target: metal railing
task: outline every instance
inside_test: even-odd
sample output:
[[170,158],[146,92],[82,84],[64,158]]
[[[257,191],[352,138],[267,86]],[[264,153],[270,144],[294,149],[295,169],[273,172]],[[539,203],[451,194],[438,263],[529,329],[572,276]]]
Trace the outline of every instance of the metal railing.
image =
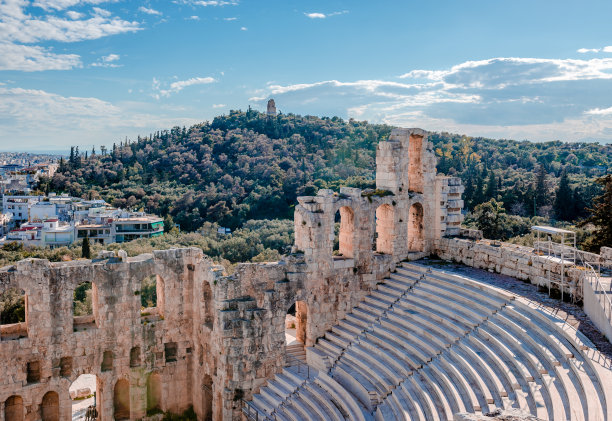
[[596,298],[602,307],[604,315],[610,324],[612,324],[612,300],[610,297],[610,291],[606,291],[600,281],[601,265],[597,261],[598,267],[597,272],[590,262],[582,262],[586,269],[582,277],[583,289],[583,298],[584,296],[584,291],[585,283],[588,282],[591,287]]
[[266,413],[261,413],[254,405],[252,402],[241,399],[242,405],[243,403],[242,410],[243,414],[250,420],[255,421],[261,421],[270,420]]
[[310,366],[306,363],[299,359],[288,354],[286,354],[286,366],[291,367],[297,367],[297,372],[300,374],[305,374],[307,379],[311,379],[311,375]]

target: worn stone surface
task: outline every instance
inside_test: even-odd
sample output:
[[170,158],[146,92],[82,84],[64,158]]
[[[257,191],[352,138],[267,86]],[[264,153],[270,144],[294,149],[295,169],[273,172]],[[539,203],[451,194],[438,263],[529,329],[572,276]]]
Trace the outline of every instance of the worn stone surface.
[[[314,197],[299,197],[295,212],[295,242],[293,253],[278,263],[240,264],[233,275],[223,278],[200,249],[174,249],[128,258],[124,252],[102,252],[98,259],[59,263],[30,259],[0,270],[0,293],[8,288],[24,289],[27,301],[27,322],[22,326],[3,326],[0,351],[0,421],[17,419],[38,420],[56,408],[42,403],[58,398],[58,419],[70,419],[69,385],[82,373],[96,374],[100,419],[105,420],[121,417],[144,420],[148,408],[180,412],[192,405],[199,419],[241,419],[242,398],[248,399],[285,364],[285,321],[288,308],[296,303],[296,336],[309,347],[358,303],[403,259],[412,259],[433,252],[444,236],[460,233],[463,188],[458,178],[436,175],[433,147],[421,129],[398,129],[377,147],[377,191],[343,188],[337,193],[323,189]],[[83,280],[93,284],[94,315],[73,318],[72,306],[74,290]],[[157,275],[158,307],[141,312],[139,292],[144,278]],[[340,220],[339,249],[334,256],[334,227],[338,210]],[[25,418],[12,418],[22,413]]]

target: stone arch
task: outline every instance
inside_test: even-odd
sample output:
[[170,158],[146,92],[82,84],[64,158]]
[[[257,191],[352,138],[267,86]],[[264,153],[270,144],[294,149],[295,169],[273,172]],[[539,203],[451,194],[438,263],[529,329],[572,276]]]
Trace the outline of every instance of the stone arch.
[[21,396],[13,395],[8,398],[5,402],[4,411],[4,421],[24,421],[24,407],[23,400]]
[[[338,255],[348,258],[354,258],[355,219],[354,212],[350,206],[342,206],[336,213],[334,227],[334,252],[337,251]],[[335,226],[339,221],[339,230],[336,237],[336,231]]]
[[409,155],[408,176],[409,191],[423,193],[423,187],[424,183],[423,176],[423,165],[422,158],[424,138],[423,136],[414,135],[410,135],[409,140],[408,151]]
[[388,204],[381,204],[376,210],[376,234],[375,251],[384,254],[393,254],[394,223],[394,210],[392,206]]
[[157,413],[162,413],[162,384],[161,377],[159,373],[153,372],[147,378],[146,386],[147,392],[147,403],[146,410],[147,416],[151,416]]
[[408,252],[420,252],[424,251],[424,222],[423,224],[424,212],[423,207],[421,203],[415,203],[409,209],[407,238],[408,240]]
[[114,420],[121,420],[130,419],[130,388],[128,380],[124,379],[120,379],[116,382],[113,393]]
[[130,353],[130,367],[139,367],[141,364],[141,348],[138,346],[136,346],[131,348]]
[[[72,409],[72,418],[79,417],[83,418],[88,410],[89,406],[95,405],[99,414],[103,413],[100,408],[104,408],[103,401],[104,396],[103,381],[101,376],[92,373],[96,370],[89,369],[84,372],[77,370],[70,378],[71,383],[68,390],[70,398],[73,404]],[[79,405],[74,405],[76,401]]]
[[306,329],[308,318],[308,307],[306,301],[297,301],[289,307],[285,320],[286,344],[288,345],[292,343],[291,336],[294,336],[296,341],[302,344],[306,344],[307,335],[306,333]]
[[48,391],[43,397],[41,405],[41,421],[60,421],[59,412],[59,397],[58,393],[53,391]]
[[202,383],[203,394],[202,395],[202,416],[204,421],[211,421],[213,418],[213,380],[211,376],[205,373]]

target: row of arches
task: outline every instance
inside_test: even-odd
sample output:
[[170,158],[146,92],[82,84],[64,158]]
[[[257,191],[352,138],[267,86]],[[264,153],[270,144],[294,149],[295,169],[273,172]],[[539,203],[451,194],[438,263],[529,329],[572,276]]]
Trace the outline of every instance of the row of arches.
[[[113,418],[116,420],[129,420],[131,412],[130,397],[130,382],[126,379],[119,379],[115,384],[113,391]],[[156,373],[152,373],[147,377],[146,384],[146,414],[151,415],[162,412],[162,383],[160,374]],[[43,395],[40,406],[40,419],[43,421],[60,421],[60,401],[58,393],[54,391],[49,391]],[[26,410],[22,396],[14,395],[8,398],[4,403],[4,421],[25,421]],[[80,419],[85,413],[83,406],[73,405],[72,412],[72,419]],[[96,406],[101,407],[99,400],[102,394],[99,382],[91,393],[92,397],[97,390],[98,405]],[[80,378],[88,375],[81,375],[73,384],[77,382]],[[90,403],[85,402],[85,407]],[[80,402],[76,400],[73,402]]]
[[[0,293],[0,300],[5,304],[0,311],[0,340],[17,339],[28,336],[27,317],[28,298],[24,290],[16,288],[10,288]],[[98,303],[98,293],[96,284],[89,281],[85,281],[76,286],[73,292],[72,310],[73,314],[73,327],[75,331],[95,327]],[[141,313],[148,315],[154,310],[159,315],[163,315],[164,299],[164,280],[158,275],[151,275],[143,280],[137,293],[140,297]]]
[[[355,236],[356,224],[354,211],[348,206],[343,206],[335,213],[334,228],[334,242],[333,255],[345,258],[354,258],[355,243]],[[395,211],[393,206],[389,204],[382,204],[376,209],[375,228],[375,234],[373,239],[372,250],[382,254],[393,254],[393,240],[395,232]],[[409,252],[420,252],[424,250],[424,213],[423,206],[419,203],[415,203],[410,207],[408,216],[407,229],[407,248]]]

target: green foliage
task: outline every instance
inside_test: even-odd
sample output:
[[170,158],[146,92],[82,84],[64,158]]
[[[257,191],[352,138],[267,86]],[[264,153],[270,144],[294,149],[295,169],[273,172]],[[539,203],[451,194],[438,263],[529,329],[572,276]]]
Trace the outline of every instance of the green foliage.
[[25,296],[19,290],[12,288],[0,293],[0,324],[11,324],[25,321]]
[[512,237],[529,232],[530,226],[529,220],[515,215],[508,215],[500,202],[491,199],[484,203],[477,205],[472,215],[466,218],[466,225],[475,225],[478,229],[483,231],[483,237],[496,240],[506,240]]
[[168,412],[165,413],[163,419],[162,417],[162,421],[197,421],[197,416],[192,406],[185,411],[181,414],[179,415]]
[[141,302],[141,306],[144,308],[155,307],[157,304],[157,289],[156,287],[157,279],[156,275],[152,275],[142,280],[142,287],[140,292]]
[[603,187],[603,193],[595,198],[593,207],[589,209],[592,214],[579,225],[583,226],[589,224],[593,224],[595,228],[593,235],[585,244],[586,249],[597,253],[602,246],[612,247],[612,174],[608,174],[599,178],[595,181]]
[[92,300],[92,287],[91,283],[87,282],[83,282],[75,288],[74,292],[73,311],[74,316],[79,316],[88,315],[93,313]]

